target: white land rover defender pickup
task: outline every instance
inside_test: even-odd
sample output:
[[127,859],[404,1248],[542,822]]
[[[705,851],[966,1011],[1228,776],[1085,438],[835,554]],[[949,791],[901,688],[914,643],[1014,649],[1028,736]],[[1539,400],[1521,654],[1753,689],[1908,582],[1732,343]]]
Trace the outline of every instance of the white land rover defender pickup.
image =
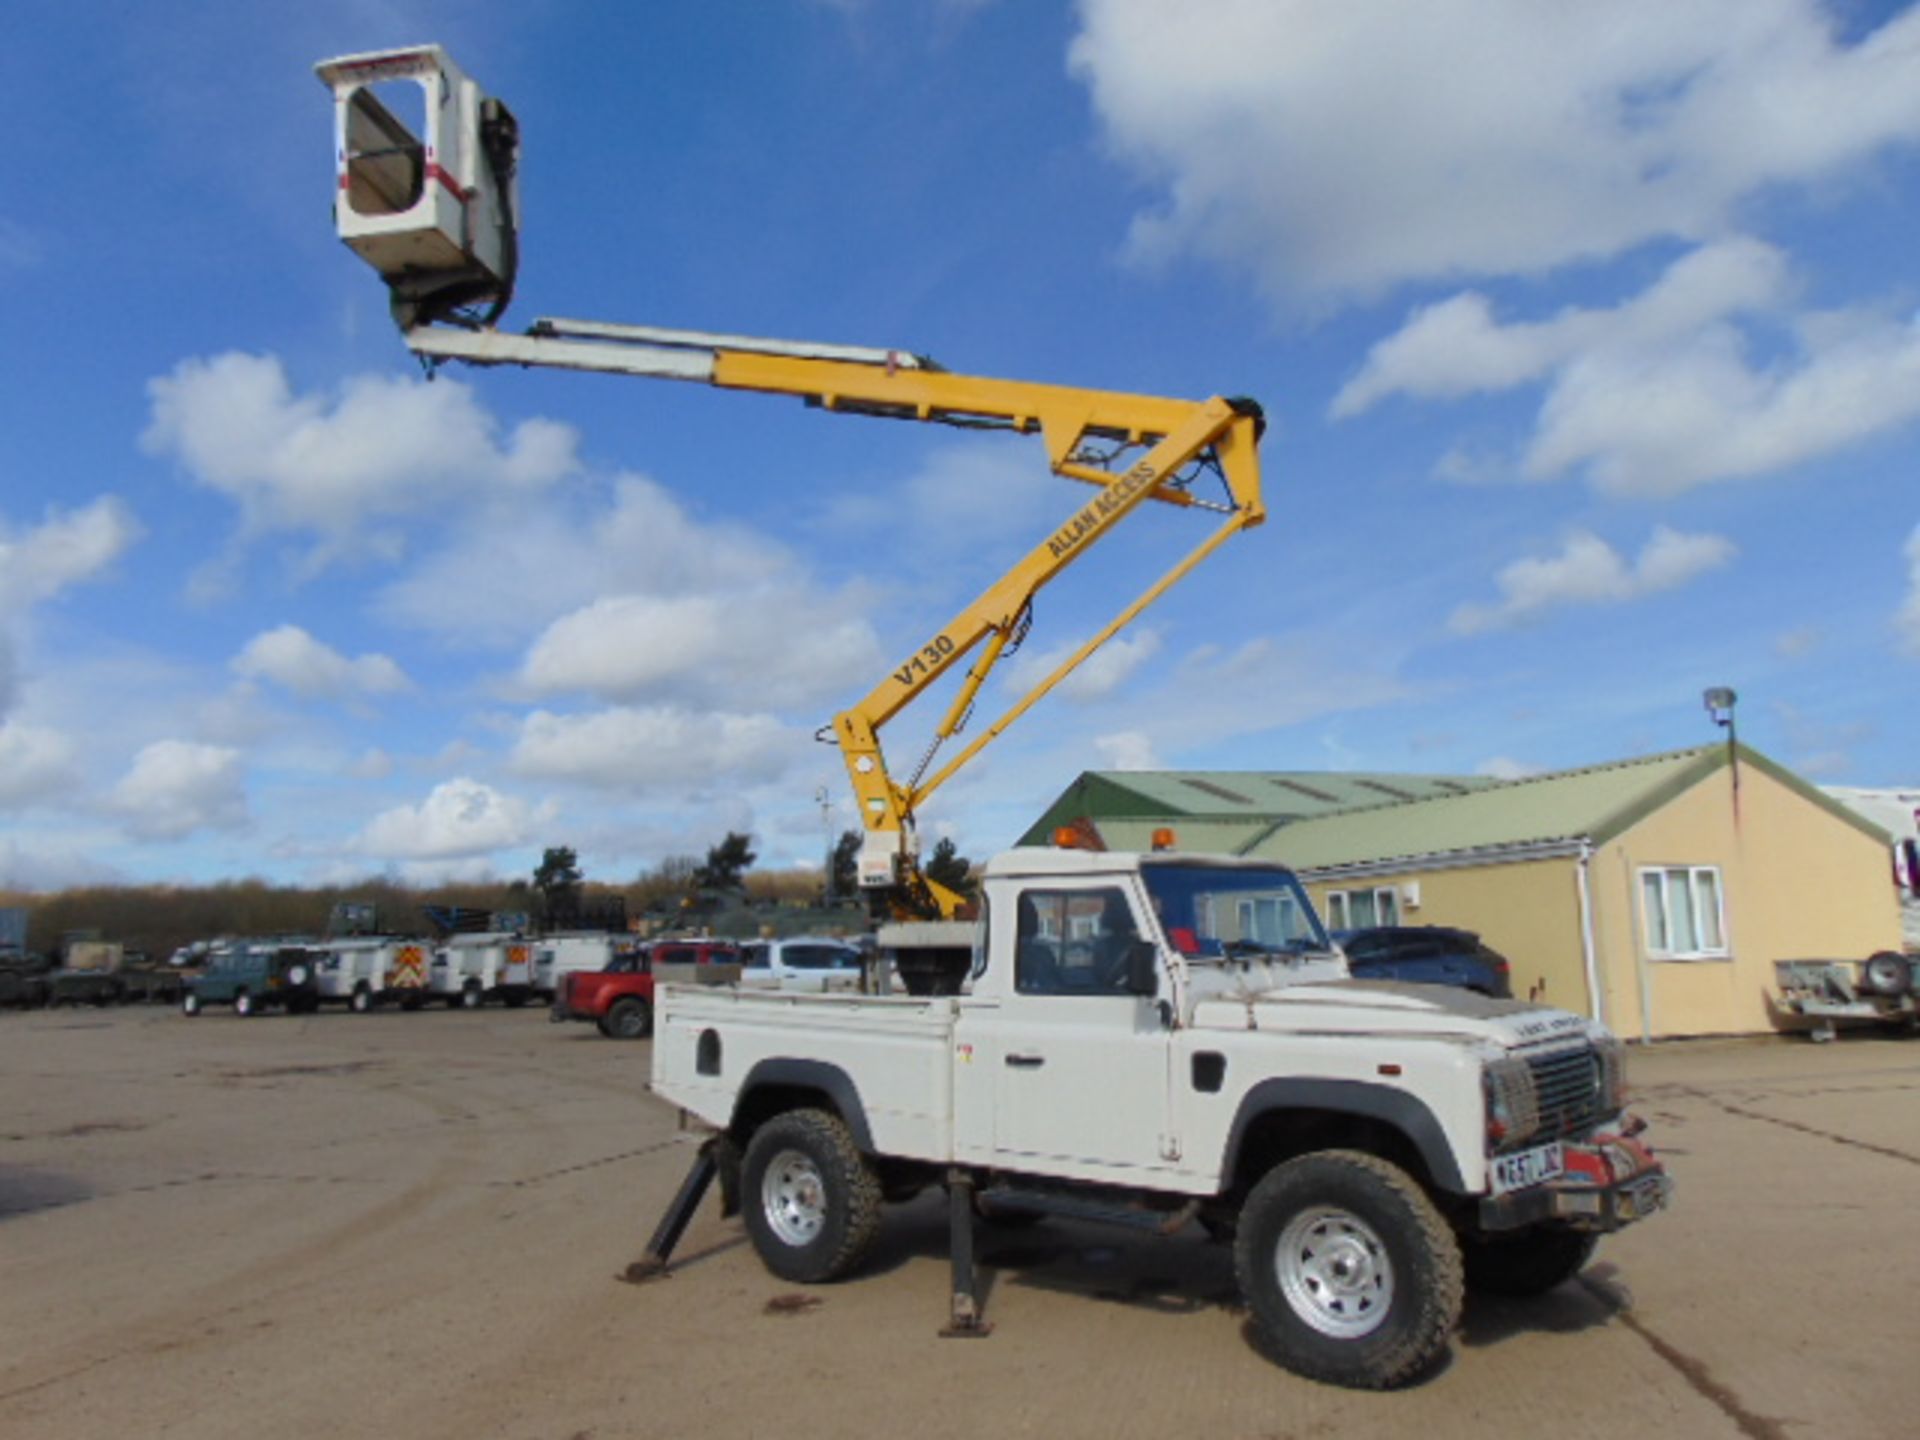
[[1014,849],[986,866],[979,919],[936,963],[901,964],[913,994],[807,994],[742,988],[661,988],[652,1088],[714,1133],[649,1253],[661,1264],[714,1174],[769,1270],[793,1282],[829,1281],[854,1269],[877,1233],[883,1204],[944,1184],[952,1196],[955,1331],[984,1330],[972,1297],[972,1219],[1052,1214],[1136,1224],[1169,1233],[1192,1220],[1234,1247],[1239,1286],[1274,1353],[1299,1374],[1346,1385],[1383,1388],[1419,1376],[1448,1346],[1467,1287],[1516,1296],[1541,1292],[1574,1275],[1590,1257],[1597,1239],[1666,1205],[1672,1183],[1623,1111],[1622,1047],[1599,1025],[1562,1011],[1440,987],[1351,980],[1294,874],[1271,863],[1189,855]]

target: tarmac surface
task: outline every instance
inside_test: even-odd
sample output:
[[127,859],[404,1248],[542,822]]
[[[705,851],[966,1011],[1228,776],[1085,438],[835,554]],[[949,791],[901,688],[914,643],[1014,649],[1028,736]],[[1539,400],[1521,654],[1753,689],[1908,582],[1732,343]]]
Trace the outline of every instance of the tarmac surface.
[[508,1437],[549,1440],[728,1435],[1378,1437],[1911,1437],[1920,1427],[1920,1039],[1846,1036],[1830,1046],[1785,1039],[1666,1044],[1632,1057],[1636,1105],[1681,1185],[1675,1209],[1607,1240],[1582,1276],[1532,1303],[1471,1298],[1450,1359],[1418,1386],[1387,1394],[1352,1393],[1300,1380],[1261,1356],[1235,1294],[1229,1254],[1193,1231],[1168,1241],[1073,1222],[982,1233],[990,1339],[940,1340],[948,1279],[940,1198],[892,1210],[874,1260],[856,1279],[803,1292],[772,1277],[709,1198],[667,1279],[622,1283],[693,1155],[672,1111],[645,1092],[648,1045],[612,1042],[534,1010],[237,1018],[131,1010],[0,1014],[0,1435],[15,1440],[111,1437]]

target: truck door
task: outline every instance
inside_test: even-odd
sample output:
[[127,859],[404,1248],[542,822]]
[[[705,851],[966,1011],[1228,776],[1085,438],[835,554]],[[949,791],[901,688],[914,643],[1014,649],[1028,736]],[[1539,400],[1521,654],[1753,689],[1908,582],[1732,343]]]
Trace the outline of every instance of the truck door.
[[1172,1169],[1179,1149],[1170,1127],[1169,1076],[1171,1037],[1156,998],[1133,995],[1126,987],[1130,948],[1148,932],[1140,922],[1128,888],[1122,884],[1085,883],[1027,888],[1018,895],[1012,975],[1005,1000],[991,1014],[982,1014],[980,1035],[993,1073],[995,1158],[1013,1168],[1030,1159],[1073,1163],[1091,1170]]

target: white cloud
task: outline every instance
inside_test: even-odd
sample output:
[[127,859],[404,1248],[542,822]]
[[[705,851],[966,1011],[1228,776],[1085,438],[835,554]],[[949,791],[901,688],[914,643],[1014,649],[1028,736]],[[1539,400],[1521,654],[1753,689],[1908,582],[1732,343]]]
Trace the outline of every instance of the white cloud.
[[1688,252],[1641,295],[1613,309],[1570,307],[1545,322],[1502,324],[1494,318],[1492,302],[1483,294],[1469,291],[1415,310],[1401,330],[1372,347],[1360,372],[1341,389],[1331,407],[1335,418],[1351,418],[1391,394],[1448,399],[1539,381],[1569,361],[1597,347],[1657,349],[1729,315],[1772,307],[1788,292],[1788,268],[1784,255],[1772,246],[1738,237]]
[[41,525],[14,533],[0,517],[0,618],[18,614],[74,584],[93,578],[120,556],[142,533],[139,525],[121,501],[108,495],[74,511],[50,510]]
[[619,707],[582,715],[561,715],[538,709],[527,717],[511,757],[514,770],[526,775],[612,789],[690,789],[722,778],[741,785],[776,779],[803,754],[804,737],[770,715],[701,712],[675,707]]
[[[1751,240],[1731,238],[1678,259],[1647,291],[1611,309],[1569,309],[1543,322],[1500,322],[1486,296],[1469,292],[1416,311],[1400,331],[1375,345],[1361,370],[1337,395],[1331,411],[1338,419],[1357,415],[1391,394],[1444,399],[1541,383],[1547,390],[1517,473],[1528,479],[1551,479],[1579,469],[1608,492],[1667,496],[1706,482],[1765,474],[1838,450],[1920,417],[1920,324],[1867,310],[1790,315],[1792,287],[1785,259],[1776,249]],[[1769,325],[1790,342],[1786,357],[1756,358],[1756,330]],[[1440,462],[1440,474],[1453,478],[1489,468],[1456,452]]]
[[663,486],[637,474],[618,476],[608,504],[511,506],[474,510],[451,542],[413,567],[409,575],[382,591],[377,607],[382,619],[462,643],[497,646],[529,642],[551,623],[611,596],[710,597],[729,603],[740,628],[797,631],[783,620],[783,612],[798,606],[798,620],[833,625],[862,610],[865,596],[857,585],[830,592],[811,579],[803,562],[787,547],[741,526],[700,520]]
[[1093,744],[1101,759],[1103,769],[1122,771],[1147,771],[1162,768],[1154,749],[1151,737],[1138,730],[1128,730],[1094,737]]
[[317,562],[335,559],[357,543],[392,551],[392,536],[363,533],[370,524],[406,516],[449,498],[471,505],[490,494],[539,492],[576,470],[576,434],[566,426],[540,419],[523,421],[502,438],[499,425],[460,382],[365,375],[348,380],[336,395],[296,394],[277,358],[232,352],[188,361],[149,383],[151,421],[141,441],[148,453],[173,456],[198,483],[228,496],[240,506],[249,532],[289,530],[318,536]]
[[[1161,636],[1156,630],[1143,630],[1131,636],[1117,636],[1107,641],[1059,684],[1053,693],[1082,704],[1105,698],[1116,691],[1161,649]],[[1006,683],[1021,694],[1034,687],[1084,641],[1067,641],[1043,653],[1020,652],[1006,665]]]
[[335,698],[396,693],[411,688],[406,675],[390,657],[372,653],[351,659],[323,643],[298,626],[287,624],[255,636],[231,662],[231,668],[244,678],[269,680],[304,698]]
[[17,808],[64,795],[70,798],[78,794],[82,786],[74,742],[56,730],[12,720],[0,722],[0,810]]
[[1908,590],[1903,604],[1894,619],[1902,648],[1906,654],[1920,657],[1920,527],[1916,527],[1905,544],[1904,555],[1908,569]]
[[1190,253],[1251,271],[1266,292],[1284,301],[1376,294],[1402,281],[1474,274],[1538,274],[1573,261],[1610,257],[1653,238],[1704,239],[1724,230],[1742,202],[1767,187],[1843,180],[1885,149],[1920,139],[1920,11],[1907,11],[1851,45],[1838,40],[1831,12],[1817,0],[1617,0],[1605,5],[1542,5],[1524,0],[1196,0],[1081,0],[1082,25],[1069,59],[1118,152],[1166,190],[1160,209],[1135,219],[1131,246],[1145,257]]
[[170,739],[150,743],[138,753],[128,774],[118,783],[113,798],[131,833],[146,840],[175,840],[202,829],[229,830],[242,827],[248,820],[241,753],[234,748]]
[[1731,326],[1712,326],[1662,351],[1595,351],[1567,367],[1558,377],[1541,412],[1524,466],[1532,475],[1549,478],[1581,465],[1601,488],[1615,493],[1668,496],[1705,482],[1771,473],[1842,448],[1920,417],[1920,328],[1863,313],[1814,317],[1800,324],[1797,364],[1755,364],[1742,335]]
[[1567,606],[1625,602],[1682,585],[1706,571],[1729,564],[1737,550],[1725,537],[1704,534],[1688,535],[1658,525],[1632,566],[1608,543],[1586,530],[1573,533],[1558,554],[1545,558],[1523,558],[1504,567],[1495,578],[1502,598],[1493,605],[1464,604],[1451,615],[1448,627],[1456,634],[1467,635],[1529,623],[1549,611]]
[[366,855],[393,860],[439,862],[470,860],[529,843],[538,827],[550,823],[555,813],[551,806],[535,806],[468,777],[457,777],[435,787],[420,805],[401,805],[378,814],[355,839],[354,848]]
[[621,594],[602,598],[552,623],[531,647],[521,671],[521,683],[537,694],[584,692],[615,701],[667,696],[695,697],[714,702],[750,692],[756,704],[779,708],[844,697],[856,687],[871,684],[882,668],[881,649],[868,621],[848,615],[845,599],[817,595],[802,585],[753,593],[672,595]]

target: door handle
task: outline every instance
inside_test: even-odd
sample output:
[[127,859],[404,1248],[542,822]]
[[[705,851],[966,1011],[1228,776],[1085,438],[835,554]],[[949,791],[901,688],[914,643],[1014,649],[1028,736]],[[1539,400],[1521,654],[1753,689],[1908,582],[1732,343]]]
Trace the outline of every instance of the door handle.
[[1037,1068],[1045,1064],[1045,1057],[1041,1055],[1025,1054],[1008,1054],[1005,1058],[1005,1064],[1010,1067],[1017,1068]]

